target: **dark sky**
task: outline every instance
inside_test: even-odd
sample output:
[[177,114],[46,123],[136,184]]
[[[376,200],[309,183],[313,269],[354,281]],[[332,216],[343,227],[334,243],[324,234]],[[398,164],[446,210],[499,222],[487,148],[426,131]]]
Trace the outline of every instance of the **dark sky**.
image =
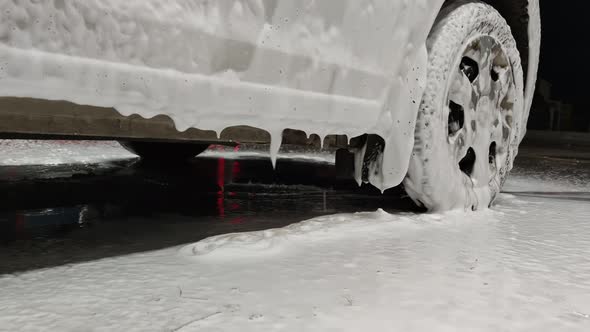
[[589,104],[590,93],[587,89],[586,79],[590,74],[590,61],[588,53],[590,40],[590,0],[541,0],[542,30],[542,44],[539,77],[546,79],[553,84],[553,99],[563,100],[565,102],[575,104],[577,110]]

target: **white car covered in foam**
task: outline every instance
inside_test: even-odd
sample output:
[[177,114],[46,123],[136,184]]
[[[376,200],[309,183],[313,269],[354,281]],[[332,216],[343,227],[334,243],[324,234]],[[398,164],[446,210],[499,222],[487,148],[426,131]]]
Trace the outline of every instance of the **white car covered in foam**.
[[309,135],[346,137],[344,146],[355,153],[356,178],[384,190],[403,183],[414,201],[433,210],[458,208],[479,209],[490,206],[511,168],[525,130],[535,84],[540,44],[539,0],[84,0],[0,0],[0,132],[3,137],[25,137],[112,138],[125,141],[125,145],[145,157],[193,156],[213,142],[270,142],[272,157],[276,156],[286,128],[302,131]]

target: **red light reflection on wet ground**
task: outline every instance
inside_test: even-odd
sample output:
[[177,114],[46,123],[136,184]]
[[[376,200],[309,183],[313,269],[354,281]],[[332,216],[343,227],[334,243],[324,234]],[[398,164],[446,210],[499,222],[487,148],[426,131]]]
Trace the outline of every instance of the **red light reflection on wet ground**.
[[[241,166],[239,161],[233,161],[231,164],[231,172],[226,173],[227,161],[223,158],[219,158],[217,166],[217,183],[219,190],[217,193],[217,207],[218,215],[221,219],[225,219],[227,211],[238,212],[241,208],[241,204],[233,202],[226,208],[226,194],[224,190],[226,183],[231,183],[234,179],[238,178],[241,172]],[[229,220],[230,224],[240,224],[244,222],[243,216]],[[236,197],[236,192],[228,192],[227,197]],[[239,145],[234,148],[235,153],[239,151]]]

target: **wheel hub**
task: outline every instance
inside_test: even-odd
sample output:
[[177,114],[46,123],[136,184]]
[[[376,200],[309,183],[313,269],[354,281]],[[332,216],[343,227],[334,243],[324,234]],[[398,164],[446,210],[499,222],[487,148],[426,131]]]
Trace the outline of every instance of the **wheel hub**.
[[454,158],[457,166],[456,170],[463,173],[475,186],[490,184],[498,179],[498,171],[501,165],[507,161],[512,127],[514,100],[516,94],[513,73],[508,59],[501,46],[494,38],[487,36],[480,36],[470,42],[465,49],[459,63],[450,78],[447,97],[448,135],[448,143],[449,151]]

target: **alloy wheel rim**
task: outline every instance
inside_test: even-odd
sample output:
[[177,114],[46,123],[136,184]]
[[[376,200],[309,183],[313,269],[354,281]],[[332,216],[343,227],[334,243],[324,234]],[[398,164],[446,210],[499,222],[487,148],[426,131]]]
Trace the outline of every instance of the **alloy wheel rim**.
[[508,159],[510,143],[514,124],[514,112],[516,89],[512,68],[509,60],[500,43],[490,36],[479,36],[468,43],[462,54],[459,62],[452,70],[447,92],[445,114],[448,118],[447,133],[447,144],[456,166],[456,170],[471,181],[474,186],[489,184],[497,181],[499,172]]

